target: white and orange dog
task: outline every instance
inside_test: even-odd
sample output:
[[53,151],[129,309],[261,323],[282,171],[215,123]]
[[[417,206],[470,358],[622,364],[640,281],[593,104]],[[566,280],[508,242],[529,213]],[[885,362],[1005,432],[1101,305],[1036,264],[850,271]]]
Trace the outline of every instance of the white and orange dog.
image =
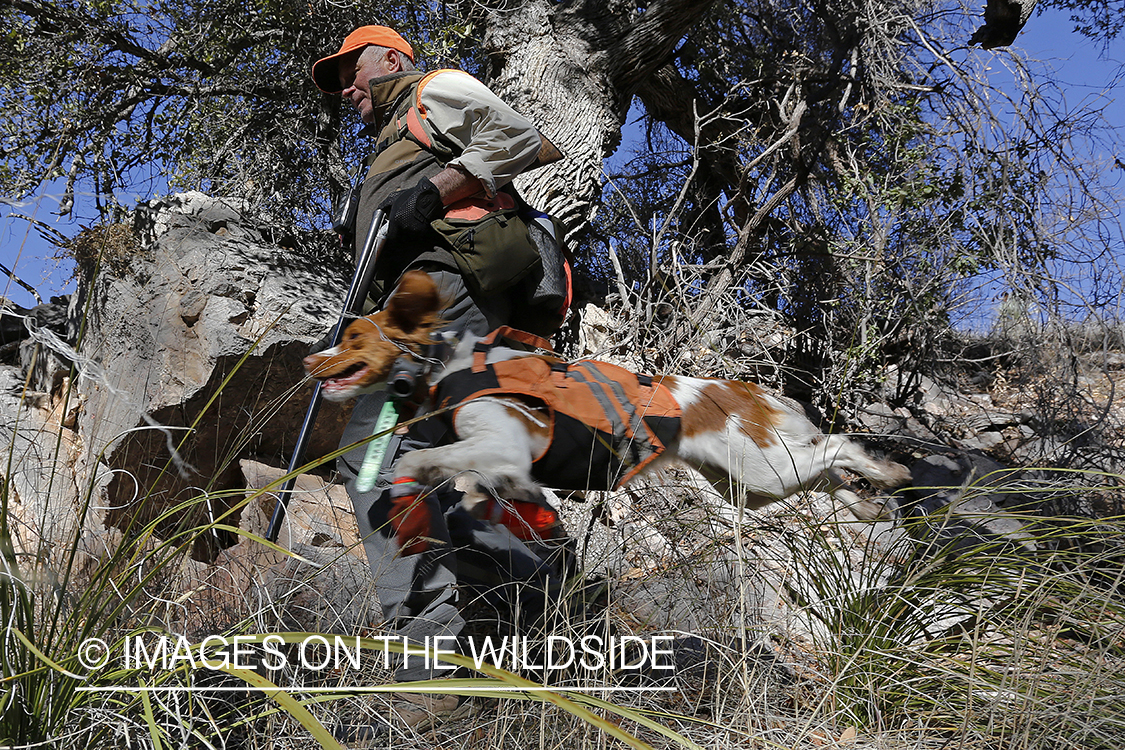
[[[566,363],[549,354],[521,351],[471,338],[461,342],[447,366],[429,375],[431,407],[452,406],[434,417],[448,420],[457,439],[452,443],[408,453],[394,466],[395,478],[411,478],[431,488],[471,471],[483,487],[510,499],[540,496],[539,486],[567,489],[603,489],[627,482],[637,474],[674,460],[699,471],[732,503],[755,509],[805,489],[827,489],[861,518],[877,517],[880,508],[843,489],[837,469],[854,471],[880,487],[898,486],[910,477],[906,467],[873,458],[856,443],[840,435],[825,435],[805,417],[798,405],[752,383],[673,376],[646,378],[602,363]],[[440,324],[441,301],[434,283],[422,272],[408,273],[384,310],[350,323],[338,346],[305,359],[308,375],[322,381],[325,398],[342,401],[383,388],[394,362],[406,353],[418,358]],[[583,399],[601,408],[600,426],[572,416],[591,411],[576,402]],[[598,453],[617,457],[614,467],[603,467]],[[474,373],[486,381],[470,388],[467,378]],[[497,372],[517,383],[496,379]],[[574,431],[580,421],[587,429]]]

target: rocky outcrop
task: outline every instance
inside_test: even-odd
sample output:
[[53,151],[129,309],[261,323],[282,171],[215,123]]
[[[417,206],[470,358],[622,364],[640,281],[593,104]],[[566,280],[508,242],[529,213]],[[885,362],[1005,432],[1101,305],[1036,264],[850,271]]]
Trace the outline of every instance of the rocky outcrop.
[[[86,399],[77,424],[87,461],[101,461],[113,474],[106,493],[107,523],[122,527],[144,525],[172,506],[208,494],[208,503],[196,503],[193,521],[222,515],[236,495],[223,494],[245,486],[238,459],[251,456],[284,466],[312,391],[302,384],[301,358],[336,317],[348,279],[346,269],[320,263],[268,242],[252,227],[241,223],[236,205],[190,192],[141,208],[132,219],[135,255],[96,274],[88,266],[71,306],[71,330],[75,341],[81,328],[80,360],[88,365],[78,388]],[[310,460],[334,449],[346,415],[340,408],[324,408],[310,447]],[[207,537],[196,553],[203,560],[235,540]],[[178,513],[163,526],[184,524],[185,513]]]
[[[157,518],[162,534],[228,513],[227,523],[238,524],[238,505],[249,482],[239,461],[252,458],[284,467],[312,392],[303,381],[301,359],[337,316],[349,275],[346,266],[319,262],[274,243],[241,217],[235,205],[194,192],[141,206],[122,230],[81,236],[80,281],[76,295],[28,311],[9,307],[3,317],[4,348],[8,353],[2,372],[3,439],[15,447],[9,481],[21,532],[20,550],[41,555],[41,539],[63,543],[83,524],[87,535],[106,525],[134,533]],[[329,405],[322,409],[309,450],[310,461],[335,449],[348,410]],[[195,557],[206,561],[237,540],[229,535],[205,534],[196,545]]]
[[220,550],[212,562],[184,561],[175,590],[192,592],[191,597],[184,597],[175,622],[168,623],[174,631],[202,634],[218,632],[249,614],[261,632],[284,630],[348,633],[379,624],[381,617],[367,560],[359,541],[351,502],[342,486],[313,475],[300,475],[295,483],[277,545],[291,554],[285,554],[260,543],[276,505],[276,487],[285,470],[246,459],[238,462],[250,501],[240,514],[240,526],[245,535],[234,545]]
[[6,519],[14,551],[26,560],[38,560],[63,547],[63,540],[72,539],[98,526],[91,518],[88,505],[82,502],[82,489],[76,479],[76,471],[85,468],[77,433],[63,423],[73,424],[75,414],[67,409],[66,400],[52,401],[50,394],[25,390],[25,378],[18,367],[2,366],[0,370],[0,443],[4,448],[6,458],[0,476],[7,484]]

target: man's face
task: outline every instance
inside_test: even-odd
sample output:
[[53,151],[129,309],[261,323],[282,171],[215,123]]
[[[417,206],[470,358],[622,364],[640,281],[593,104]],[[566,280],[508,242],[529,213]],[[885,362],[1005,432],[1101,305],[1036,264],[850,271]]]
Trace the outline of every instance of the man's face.
[[357,50],[341,58],[338,65],[340,82],[343,89],[341,93],[359,113],[362,121],[369,124],[374,122],[375,116],[369,83],[371,79],[386,76],[402,69],[398,51],[369,46],[361,50]]

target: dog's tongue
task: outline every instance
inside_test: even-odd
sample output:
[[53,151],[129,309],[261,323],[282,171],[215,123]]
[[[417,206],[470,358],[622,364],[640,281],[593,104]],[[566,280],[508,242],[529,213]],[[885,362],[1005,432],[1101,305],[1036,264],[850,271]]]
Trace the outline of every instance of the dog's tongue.
[[324,381],[324,388],[330,390],[340,390],[356,384],[368,371],[368,366],[363,366],[357,370],[341,377],[329,378]]

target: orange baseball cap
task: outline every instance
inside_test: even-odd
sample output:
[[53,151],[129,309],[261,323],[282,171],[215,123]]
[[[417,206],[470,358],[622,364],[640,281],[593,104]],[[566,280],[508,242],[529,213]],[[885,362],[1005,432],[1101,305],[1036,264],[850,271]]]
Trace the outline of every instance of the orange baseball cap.
[[393,49],[405,55],[413,62],[414,58],[412,47],[394,30],[386,26],[369,25],[357,28],[346,37],[340,49],[337,53],[318,60],[312,67],[312,77],[316,86],[325,93],[338,93],[342,90],[339,82],[338,61],[341,56],[370,45],[374,45]]

